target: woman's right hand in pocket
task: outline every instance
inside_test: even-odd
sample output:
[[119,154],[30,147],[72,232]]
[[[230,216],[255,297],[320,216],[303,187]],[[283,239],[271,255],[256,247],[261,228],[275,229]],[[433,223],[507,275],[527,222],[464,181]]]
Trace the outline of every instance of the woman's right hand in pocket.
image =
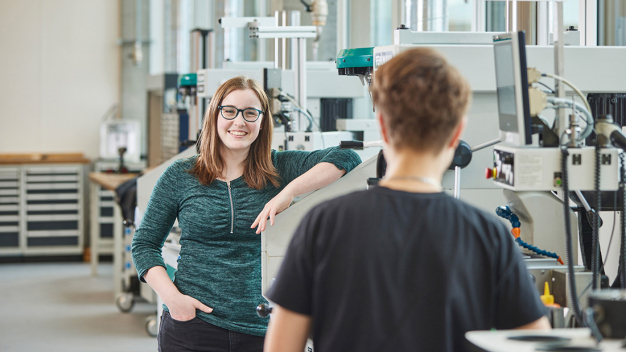
[[213,310],[213,309],[203,304],[195,298],[186,295],[180,294],[173,299],[165,303],[168,309],[172,318],[179,321],[187,321],[191,320],[196,317],[196,310],[200,310],[210,314]]

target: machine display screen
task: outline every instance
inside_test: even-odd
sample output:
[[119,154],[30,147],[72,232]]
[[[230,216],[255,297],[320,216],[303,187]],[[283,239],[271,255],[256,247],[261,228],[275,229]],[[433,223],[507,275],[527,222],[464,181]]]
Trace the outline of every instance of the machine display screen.
[[495,57],[496,80],[499,117],[499,126],[501,131],[512,132],[518,132],[517,110],[516,101],[514,64],[512,44],[509,40],[509,43],[494,45]]

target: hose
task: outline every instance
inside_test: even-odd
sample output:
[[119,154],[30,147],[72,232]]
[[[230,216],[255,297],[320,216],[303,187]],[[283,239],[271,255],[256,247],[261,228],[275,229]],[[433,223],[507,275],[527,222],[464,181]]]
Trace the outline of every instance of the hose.
[[572,102],[572,100],[566,98],[562,98],[548,97],[547,100],[550,104],[551,103],[558,106],[555,107],[560,107],[564,105],[573,109],[580,111],[587,118],[585,119],[586,125],[577,141],[581,141],[585,139],[590,135],[593,130],[594,122],[593,116],[591,114],[590,110],[587,110],[586,107],[581,104],[576,102]]
[[586,98],[582,92],[575,86],[569,81],[563,77],[551,74],[545,73],[543,73],[542,76],[549,77],[558,80],[562,82],[568,86],[578,94],[581,99],[585,104],[587,110],[591,111],[591,108]]
[[592,249],[591,265],[592,277],[592,289],[595,290],[598,288],[599,258],[599,213],[601,205],[600,180],[600,168],[601,148],[598,143],[595,150],[595,169],[594,188],[596,199],[596,213],[593,219]]
[[540,255],[556,259],[559,263],[563,265],[563,261],[559,255],[553,252],[546,251],[534,246],[527,243],[522,240],[520,234],[521,233],[520,229],[521,223],[519,220],[518,216],[513,213],[508,206],[501,206],[496,209],[496,214],[500,217],[509,220],[512,226],[511,232],[514,238],[516,243],[520,246],[537,254]]
[[581,308],[579,302],[577,293],[573,259],[572,236],[570,218],[569,195],[568,173],[567,166],[568,156],[569,154],[566,147],[561,147],[562,156],[561,159],[562,184],[563,188],[563,204],[565,228],[567,265],[567,270],[569,279],[570,297],[571,307],[577,322],[579,326],[584,326],[583,323]]
[[312,117],[312,116],[303,110],[302,108],[292,97],[285,93],[281,91],[279,95],[284,97],[288,100],[295,106],[297,111],[301,112],[308,120],[309,124],[306,131],[304,132],[311,132],[314,121]]

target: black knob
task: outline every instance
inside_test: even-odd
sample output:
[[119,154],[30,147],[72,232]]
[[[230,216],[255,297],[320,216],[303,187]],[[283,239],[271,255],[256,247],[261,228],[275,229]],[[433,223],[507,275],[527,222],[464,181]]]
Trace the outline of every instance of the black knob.
[[268,317],[270,313],[271,315],[272,309],[273,308],[265,304],[260,304],[256,309],[257,315],[262,318]]
[[456,166],[464,168],[471,162],[472,157],[472,153],[471,148],[468,143],[461,140],[455,151],[454,157],[449,169],[453,170]]

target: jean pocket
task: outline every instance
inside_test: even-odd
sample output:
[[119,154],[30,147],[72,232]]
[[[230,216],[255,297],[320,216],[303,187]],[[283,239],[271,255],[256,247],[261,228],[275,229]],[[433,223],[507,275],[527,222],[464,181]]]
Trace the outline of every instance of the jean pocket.
[[166,315],[166,318],[176,324],[187,324],[193,322],[198,319],[199,319],[197,315],[193,318],[189,320],[185,320],[183,321],[174,319],[168,311],[164,311],[163,314]]

